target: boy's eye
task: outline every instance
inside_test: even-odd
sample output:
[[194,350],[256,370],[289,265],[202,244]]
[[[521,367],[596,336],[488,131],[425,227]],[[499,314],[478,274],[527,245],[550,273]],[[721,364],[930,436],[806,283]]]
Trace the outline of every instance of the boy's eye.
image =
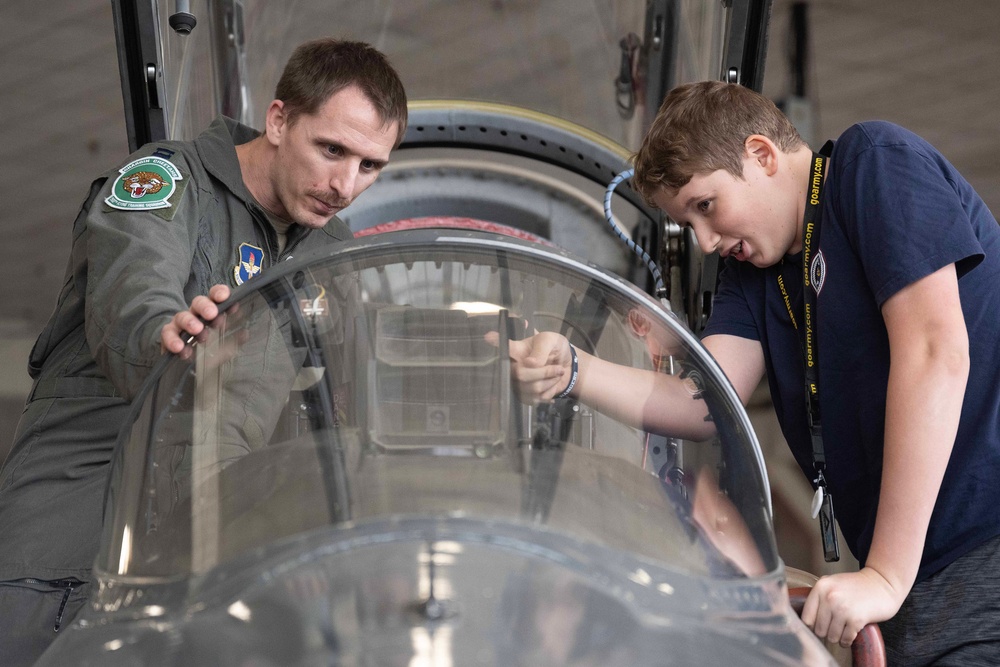
[[710,207],[710,200],[703,200],[697,204],[698,210],[703,213],[707,212]]

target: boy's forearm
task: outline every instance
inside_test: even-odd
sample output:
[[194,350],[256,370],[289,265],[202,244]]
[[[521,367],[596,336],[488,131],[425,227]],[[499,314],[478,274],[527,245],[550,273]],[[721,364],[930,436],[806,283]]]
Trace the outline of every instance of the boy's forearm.
[[706,439],[714,433],[714,425],[704,419],[708,413],[704,400],[697,399],[697,387],[679,377],[653,371],[618,365],[579,351],[579,373],[577,397],[583,402],[604,414],[635,427],[669,436],[698,440]]
[[904,597],[911,587],[918,571],[929,522],[950,457],[958,427],[968,372],[967,351],[960,340],[926,341],[917,337],[902,351],[896,350],[893,354],[888,387],[881,491],[873,539],[866,565],[876,570]]

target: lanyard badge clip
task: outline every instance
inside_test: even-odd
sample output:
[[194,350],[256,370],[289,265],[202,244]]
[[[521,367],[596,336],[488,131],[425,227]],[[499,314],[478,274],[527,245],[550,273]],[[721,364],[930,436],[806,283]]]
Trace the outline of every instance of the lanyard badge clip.
[[826,562],[835,562],[840,560],[839,540],[837,536],[832,494],[827,491],[827,484],[821,468],[817,470],[817,477],[814,481],[816,488],[812,504],[812,518],[819,518],[820,533]]

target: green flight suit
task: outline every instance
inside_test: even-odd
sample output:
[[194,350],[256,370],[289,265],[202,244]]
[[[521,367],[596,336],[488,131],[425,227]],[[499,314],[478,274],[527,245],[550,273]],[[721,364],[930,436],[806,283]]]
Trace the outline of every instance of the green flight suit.
[[[101,531],[110,459],[130,402],[161,355],[159,331],[177,312],[187,309],[192,299],[220,283],[232,286],[291,255],[353,237],[346,225],[336,217],[320,231],[292,225],[280,257],[277,236],[263,210],[244,185],[235,147],[256,137],[256,131],[221,117],[192,142],[160,141],[145,145],[118,168],[97,177],[73,225],[73,243],[65,280],[54,312],[31,352],[28,370],[35,381],[18,426],[13,447],[0,473],[0,625],[8,639],[0,639],[0,655],[15,662],[18,648],[7,644],[15,634],[47,632],[25,651],[36,651],[54,638],[53,625],[58,614],[64,626],[84,601]],[[257,270],[240,270],[246,247],[255,252]],[[157,209],[143,202],[143,188],[153,191],[159,185]],[[163,168],[177,177],[162,177]]]

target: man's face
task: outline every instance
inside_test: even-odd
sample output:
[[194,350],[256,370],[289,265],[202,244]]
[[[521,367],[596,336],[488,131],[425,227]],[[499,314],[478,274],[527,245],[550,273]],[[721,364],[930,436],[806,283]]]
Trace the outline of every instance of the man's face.
[[267,113],[267,138],[276,148],[276,158],[269,170],[272,191],[276,201],[262,203],[281,217],[310,228],[320,228],[372,184],[388,161],[390,152],[397,138],[398,123],[385,126],[371,102],[356,86],[350,86],[334,94],[313,114],[298,114],[290,124],[280,101],[273,102]]
[[691,227],[703,252],[707,254],[718,250],[723,257],[731,256],[740,261],[748,261],[761,268],[775,264],[786,254],[796,251],[799,245],[796,200],[781,188],[781,180],[755,157],[744,158],[744,179],[738,179],[724,169],[696,175],[675,194],[662,190],[653,197],[655,203],[680,225]]

